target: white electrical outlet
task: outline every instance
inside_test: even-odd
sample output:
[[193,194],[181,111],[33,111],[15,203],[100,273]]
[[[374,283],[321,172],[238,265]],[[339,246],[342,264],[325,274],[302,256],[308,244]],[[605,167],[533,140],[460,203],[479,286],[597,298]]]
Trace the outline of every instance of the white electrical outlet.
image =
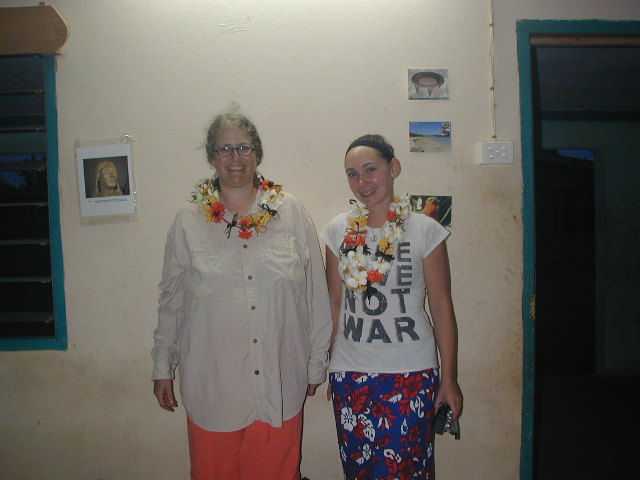
[[477,145],[477,153],[478,163],[482,165],[506,165],[514,163],[513,148],[513,142],[479,142]]

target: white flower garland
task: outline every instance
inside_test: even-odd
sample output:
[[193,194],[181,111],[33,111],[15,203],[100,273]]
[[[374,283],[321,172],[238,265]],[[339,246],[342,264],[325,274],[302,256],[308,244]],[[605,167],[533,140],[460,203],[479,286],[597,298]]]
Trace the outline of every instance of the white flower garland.
[[364,204],[356,200],[351,200],[352,206],[347,218],[348,224],[347,231],[340,249],[339,269],[347,288],[353,291],[364,291],[368,298],[376,291],[372,284],[379,283],[391,271],[397,250],[397,246],[402,240],[405,222],[411,210],[410,196],[405,193],[394,197],[394,201],[390,204],[387,219],[382,228],[382,236],[375,250],[372,254],[366,244],[367,231],[369,212]]

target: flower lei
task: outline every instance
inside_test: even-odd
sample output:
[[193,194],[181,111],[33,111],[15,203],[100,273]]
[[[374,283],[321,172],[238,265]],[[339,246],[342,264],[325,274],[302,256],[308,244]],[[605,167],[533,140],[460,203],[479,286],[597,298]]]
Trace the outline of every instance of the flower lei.
[[343,242],[340,248],[339,269],[343,276],[346,287],[353,291],[361,291],[365,293],[367,300],[378,291],[372,285],[382,281],[392,268],[396,249],[402,238],[405,222],[411,210],[410,197],[407,193],[395,197],[389,208],[387,219],[382,228],[382,237],[377,245],[376,252],[372,254],[366,243],[367,229],[369,212],[365,205],[356,200],[351,200],[351,209],[348,215],[348,224]]
[[207,221],[217,223],[224,221],[227,225],[225,233],[229,239],[233,228],[237,228],[239,237],[243,239],[252,238],[254,231],[256,236],[267,231],[267,226],[272,219],[278,215],[278,210],[283,204],[282,185],[278,185],[264,178],[260,173],[256,172],[255,184],[262,195],[257,205],[263,210],[253,214],[241,216],[235,213],[230,221],[225,218],[226,210],[219,196],[219,185],[217,177],[210,178],[201,180],[195,187],[195,189],[191,194],[190,202],[199,204]]

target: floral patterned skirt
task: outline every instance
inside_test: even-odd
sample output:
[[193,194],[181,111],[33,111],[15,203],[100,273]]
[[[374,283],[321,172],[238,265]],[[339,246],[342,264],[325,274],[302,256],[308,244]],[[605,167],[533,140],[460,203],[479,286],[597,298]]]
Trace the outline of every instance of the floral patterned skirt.
[[439,379],[436,369],[428,369],[423,371],[392,374],[386,373],[336,372],[330,374],[330,384],[336,422],[339,448],[346,480],[435,480],[432,429],[432,421],[435,413],[434,402]]

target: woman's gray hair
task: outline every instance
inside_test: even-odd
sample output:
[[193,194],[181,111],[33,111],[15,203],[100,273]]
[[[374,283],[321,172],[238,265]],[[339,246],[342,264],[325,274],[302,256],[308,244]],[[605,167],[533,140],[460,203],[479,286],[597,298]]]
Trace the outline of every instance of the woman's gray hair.
[[240,111],[238,106],[235,104],[229,109],[219,114],[215,117],[208,130],[206,140],[206,149],[208,162],[213,165],[217,139],[220,133],[225,127],[231,126],[235,126],[246,131],[251,140],[252,146],[254,149],[257,161],[257,165],[261,164],[263,154],[262,143],[256,127],[250,119]]

